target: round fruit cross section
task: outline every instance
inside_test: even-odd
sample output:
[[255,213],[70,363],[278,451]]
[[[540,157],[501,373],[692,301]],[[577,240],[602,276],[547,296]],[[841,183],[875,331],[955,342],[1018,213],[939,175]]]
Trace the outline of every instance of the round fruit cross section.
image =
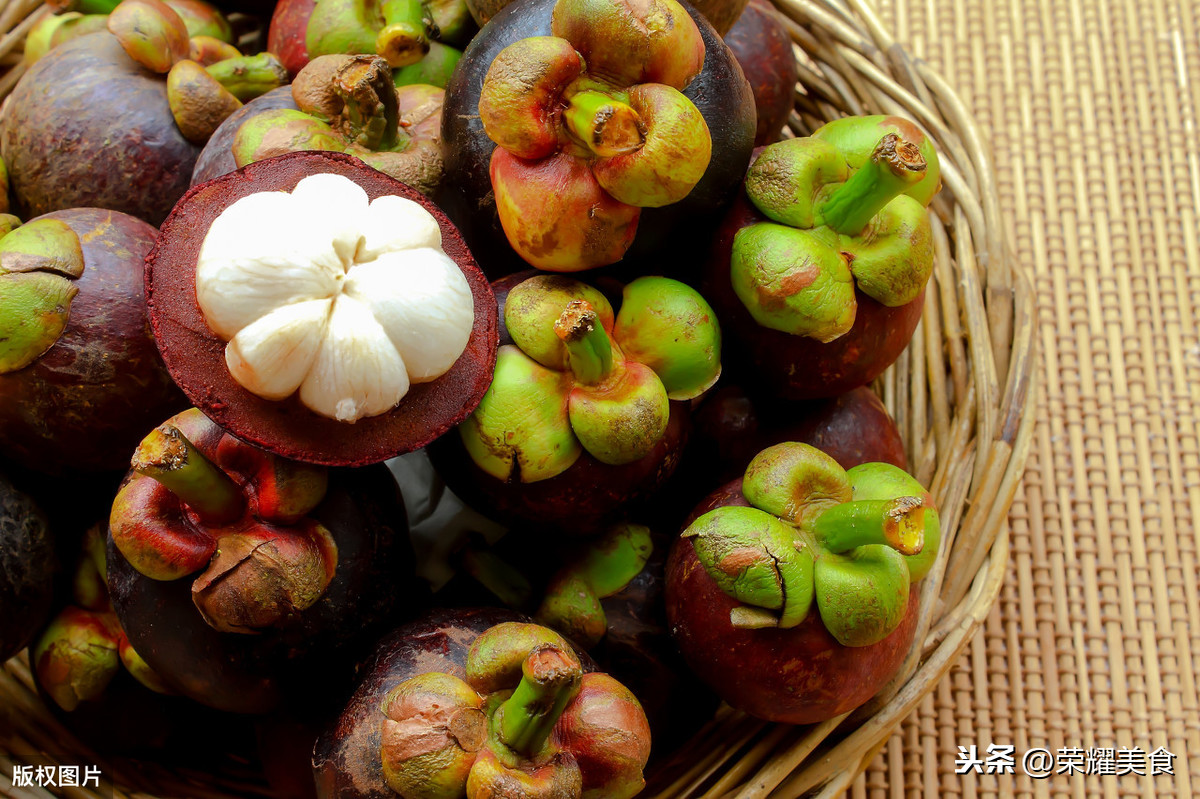
[[[423,447],[472,413],[491,381],[498,342],[498,315],[494,294],[455,228],[437,207],[413,189],[343,154],[300,152],[269,159],[193,188],[172,211],[146,264],[148,312],[165,364],[186,395],[214,421],[248,442],[292,459],[335,466],[361,466]],[[383,274],[370,229],[375,210],[351,211],[337,193],[302,190],[294,200],[269,194],[249,200],[213,228],[221,214],[240,200],[259,193],[291,193],[304,178],[316,175],[341,175],[359,186],[375,208],[377,198],[394,197],[418,203],[432,216],[440,233],[440,248],[465,278],[465,288],[456,274],[440,275],[462,295],[470,294],[474,309],[465,346],[451,365],[424,363],[433,342],[460,335],[444,329],[415,330],[389,321],[388,314],[401,312],[407,291],[395,290],[398,275]],[[400,231],[385,224],[386,236],[398,243],[411,232],[414,239],[388,258],[403,259],[414,297],[441,270],[437,251],[424,240],[435,232],[415,229]],[[336,232],[331,251],[341,257],[345,272],[290,257],[324,231]],[[358,366],[364,366],[348,394],[333,396],[330,386]],[[354,270],[377,272],[378,286],[362,285],[356,299],[350,276]],[[264,235],[278,241],[281,253],[257,265]],[[267,216],[295,208],[295,218],[283,225]],[[267,340],[266,335],[292,334],[286,347]],[[327,194],[328,209],[313,210],[312,199]],[[318,283],[331,290],[307,296],[305,286]],[[344,230],[359,226],[356,241],[342,241]],[[396,303],[381,302],[380,292],[389,286]],[[321,176],[320,181],[327,189],[342,181]],[[313,359],[297,357],[313,349]]]

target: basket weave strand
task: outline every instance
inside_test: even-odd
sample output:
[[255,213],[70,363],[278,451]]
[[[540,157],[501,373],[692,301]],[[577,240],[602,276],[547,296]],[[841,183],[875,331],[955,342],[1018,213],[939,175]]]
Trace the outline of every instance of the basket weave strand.
[[[979,129],[946,82],[892,39],[873,8],[860,0],[774,0],[796,45],[801,78],[786,135],[805,135],[820,124],[847,114],[888,113],[912,118],[931,136],[941,156],[944,187],[934,204],[935,267],[922,321],[908,350],[875,386],[900,428],[914,474],[928,485],[941,511],[943,543],[938,560],[919,589],[921,620],[913,649],[896,678],[862,709],[822,724],[799,727],[766,724],[724,707],[684,750],[687,762],[670,763],[655,775],[646,796],[754,799],[797,796],[815,790],[821,796],[840,796],[887,742],[890,734],[956,662],[993,605],[1006,572],[1009,549],[1007,517],[1032,442],[1032,415],[1024,412],[1033,381],[1034,305],[1029,275],[1010,258],[995,191],[996,182]],[[258,795],[264,791],[260,782],[213,775],[129,770],[85,750],[37,703],[24,655],[7,663],[0,675],[0,751],[17,763],[96,763],[115,784],[111,793],[68,788],[70,796],[197,796]],[[46,10],[30,0],[8,0],[0,13],[0,58],[17,50],[30,24]],[[10,91],[22,70],[9,59],[0,94]]]

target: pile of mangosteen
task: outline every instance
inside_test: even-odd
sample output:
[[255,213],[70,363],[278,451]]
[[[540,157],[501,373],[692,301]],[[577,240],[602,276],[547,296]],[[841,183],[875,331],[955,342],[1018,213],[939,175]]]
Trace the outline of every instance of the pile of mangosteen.
[[915,588],[938,557],[939,519],[929,492],[908,472],[899,433],[869,385],[901,354],[918,322],[934,253],[926,207],[940,186],[937,154],[915,123],[889,116],[842,118],[801,136],[785,125],[797,86],[795,45],[770,5],[735,0],[292,0],[212,6],[203,0],[58,0],[27,36],[24,71],[0,117],[0,658],[26,655],[43,701],[68,729],[104,753],[208,769],[252,759],[278,796],[430,799],[463,796],[633,797],[721,702],[765,720],[797,724],[833,719],[868,701],[899,669],[919,624]]

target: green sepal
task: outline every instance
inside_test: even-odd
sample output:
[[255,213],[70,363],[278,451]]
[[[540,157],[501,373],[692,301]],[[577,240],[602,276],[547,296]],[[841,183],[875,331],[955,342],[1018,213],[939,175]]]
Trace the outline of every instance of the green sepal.
[[492,383],[472,415],[458,429],[465,447],[476,465],[495,478],[506,481],[534,482],[554,477],[569,468],[580,456],[582,447],[572,431],[568,415],[568,386],[571,374],[547,369],[511,344],[500,347]]
[[[681,536],[691,539],[701,564],[724,593],[745,604],[779,612],[776,626],[783,628],[794,627],[807,615],[812,603],[814,555],[812,547],[797,535],[797,531],[768,512],[751,507],[727,506],[703,514]],[[752,626],[766,626],[765,620],[759,617]]]
[[115,632],[103,614],[67,606],[47,627],[30,652],[32,667],[37,674],[40,685],[63,710],[71,712],[82,702],[97,699],[121,668]]
[[739,230],[735,236],[731,254],[730,275],[733,289],[744,306],[759,325],[793,335],[806,336],[828,343],[852,329],[856,314],[855,286],[850,266],[837,246],[838,236],[825,228],[799,229],[768,222],[761,222]]
[[555,332],[554,326],[571,300],[582,300],[590,304],[595,311],[603,328],[612,329],[614,322],[612,306],[600,291],[582,282],[555,275],[537,275],[515,286],[508,294],[504,309],[505,325],[515,344],[528,356],[546,368],[564,372],[569,368],[567,347]]
[[240,126],[235,134],[231,149],[236,165],[240,168],[257,161],[287,152],[302,150],[318,150],[343,152],[347,146],[330,126],[303,112],[293,109],[275,109],[254,115]]
[[910,575],[902,555],[887,545],[873,544],[858,547],[845,554],[825,552],[816,562],[815,577],[816,599],[821,618],[826,628],[840,644],[853,647],[867,646],[881,641],[899,626],[906,615],[910,588]]
[[817,201],[827,186],[844,182],[851,175],[845,160],[835,147],[820,139],[808,138],[795,138],[773,144],[765,148],[748,170],[745,182],[746,195],[762,213],[775,222],[797,228],[810,229],[817,225]]
[[570,391],[568,409],[571,428],[580,444],[597,460],[608,465],[621,465],[634,462],[648,455],[663,437],[669,423],[670,405],[667,393],[657,375],[648,366],[629,361],[617,376],[597,386],[578,385]]
[[[412,799],[456,799],[465,795],[467,777],[486,736],[487,721],[483,714],[481,697],[467,684],[455,676],[439,672],[425,672],[405,680],[386,693],[379,709],[384,716],[379,761],[384,782],[397,794]],[[451,724],[421,732],[424,725],[434,726],[433,720],[419,714],[422,707],[449,715]],[[412,737],[424,737],[426,746],[413,748]],[[392,739],[397,730],[401,731],[398,742]]]
[[289,79],[287,70],[276,56],[267,52],[254,55],[225,59],[205,67],[206,71],[241,102],[247,102],[288,83]]
[[79,289],[69,280],[59,275],[42,272],[0,274],[0,326],[6,333],[0,340],[0,374],[15,371],[31,364],[55,344],[69,321],[70,305]]
[[881,463],[867,463],[851,468],[846,474],[851,484],[854,500],[888,500],[906,496],[924,497],[927,501],[923,533],[924,542],[921,551],[914,555],[904,556],[912,583],[923,579],[932,567],[939,551],[940,541],[940,520],[938,512],[927,492],[920,482],[903,470],[891,464]]
[[234,44],[232,26],[222,13],[214,7],[205,3],[206,8],[189,3],[177,3],[172,0],[164,0],[182,19],[190,37],[199,36],[208,36],[229,44]]
[[424,58],[412,64],[392,70],[394,85],[398,87],[419,84],[432,85],[444,89],[462,56],[462,51],[436,41],[431,41],[429,51]]
[[811,137],[828,143],[836,148],[851,169],[860,169],[871,156],[880,139],[888,133],[896,133],[906,140],[916,143],[927,164],[925,175],[922,179],[905,190],[905,194],[915,199],[924,206],[928,206],[941,186],[941,174],[937,152],[932,143],[914,123],[901,117],[881,115],[844,117],[825,124],[812,133]]
[[36,219],[12,230],[0,240],[0,274],[8,273],[42,271],[73,278],[82,276],[85,265],[81,244],[77,235],[66,223],[56,219]]
[[126,670],[142,685],[153,692],[166,695],[175,693],[156,671],[152,669],[128,641],[123,634],[118,649],[119,657]]
[[662,277],[640,277],[625,287],[621,307],[614,324],[614,336],[627,356],[650,367],[659,376],[671,400],[687,400],[699,396],[716,382],[721,373],[721,331],[714,311],[699,293],[681,282]]
[[318,0],[313,9],[306,28],[305,45],[310,59],[329,54],[368,54],[375,53],[376,36],[382,22],[377,13],[370,13],[365,0]]
[[560,634],[542,625],[518,622],[505,622],[490,628],[476,638],[469,649],[465,665],[466,682],[480,694],[487,694],[516,687],[521,680],[523,665],[530,652],[540,646],[549,645],[558,647],[573,656],[574,650]]
[[852,487],[845,471],[831,456],[810,445],[794,442],[784,442],[765,449],[752,460],[744,474],[742,492],[746,499],[755,507],[804,528],[829,507],[852,499]]
[[928,213],[919,202],[902,194],[889,202],[872,220],[866,232],[859,236],[840,235],[841,249],[851,255],[850,271],[859,290],[886,306],[897,307],[916,300],[927,283],[933,271],[933,238]]

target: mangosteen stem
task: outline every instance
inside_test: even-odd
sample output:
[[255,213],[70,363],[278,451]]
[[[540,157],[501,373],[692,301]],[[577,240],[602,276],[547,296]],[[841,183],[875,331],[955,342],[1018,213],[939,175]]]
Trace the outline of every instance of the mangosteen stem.
[[421,0],[384,0],[380,4],[380,10],[385,24],[376,37],[376,52],[388,61],[389,66],[396,68],[407,66],[420,61],[430,48],[424,5]]
[[592,305],[584,300],[571,300],[554,326],[555,332],[567,347],[569,367],[581,383],[592,385],[600,383],[612,372],[613,358],[611,342]]
[[107,14],[112,12],[121,0],[48,0],[47,4],[55,14],[60,14],[73,11],[85,14]]
[[391,72],[376,58],[354,58],[338,69],[333,81],[333,90],[342,99],[344,106],[334,125],[347,141],[373,151],[391,151],[399,148],[402,142],[399,120],[398,102]]
[[562,113],[562,119],[573,136],[598,157],[608,157],[634,152],[644,144],[645,136],[639,115],[632,107],[611,97],[600,91],[588,89],[574,93]]
[[134,470],[157,481],[178,497],[180,501],[198,514],[205,523],[217,526],[237,520],[245,509],[245,500],[241,488],[223,471],[209,460],[174,425],[161,425],[142,440],[132,458],[132,466]]
[[240,56],[223,59],[206,67],[207,72],[240,101],[247,102],[288,83],[288,72],[276,56],[265,52],[250,56]]
[[842,234],[853,236],[859,235],[886,204],[923,178],[926,172],[926,162],[916,145],[902,139],[894,132],[883,137],[866,163],[827,198],[819,210],[825,225]]
[[829,552],[843,553],[866,544],[882,544],[892,547],[904,555],[914,555],[920,553],[924,545],[924,532],[926,513],[930,506],[922,497],[905,496],[888,500],[859,500],[838,504],[821,513],[814,522],[813,532]]
[[462,553],[462,563],[464,570],[508,607],[518,609],[526,609],[531,602],[533,590],[528,580],[518,570],[490,550],[468,547]]
[[494,725],[499,740],[512,750],[527,757],[533,757],[543,746],[568,704],[578,693],[581,683],[581,668],[578,662],[560,647],[552,644],[543,644],[533,649],[522,664],[522,679],[512,694],[495,712]]

